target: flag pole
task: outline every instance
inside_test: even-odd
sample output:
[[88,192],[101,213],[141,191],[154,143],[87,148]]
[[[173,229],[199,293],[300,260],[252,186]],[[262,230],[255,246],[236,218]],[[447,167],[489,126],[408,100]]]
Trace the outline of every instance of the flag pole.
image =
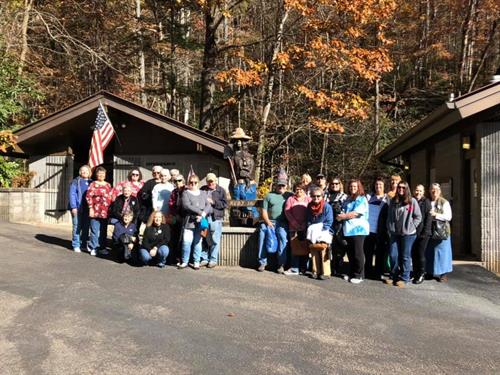
[[113,128],[116,139],[117,140],[120,147],[121,148],[123,148],[121,141],[119,139],[118,134],[113,124],[110,120],[108,114],[106,110],[106,108],[101,101],[102,100],[99,100],[99,104],[102,108],[109,122]]

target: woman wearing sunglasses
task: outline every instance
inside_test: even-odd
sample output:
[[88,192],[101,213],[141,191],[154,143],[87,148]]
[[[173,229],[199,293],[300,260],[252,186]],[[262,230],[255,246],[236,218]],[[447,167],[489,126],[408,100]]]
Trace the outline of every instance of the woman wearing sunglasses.
[[135,169],[130,170],[127,176],[127,179],[118,183],[113,190],[113,200],[115,200],[117,196],[123,194],[123,187],[126,185],[130,185],[131,189],[131,195],[137,198],[137,195],[144,185],[144,181],[142,179],[142,174],[138,168],[133,168]]
[[390,200],[388,209],[387,226],[390,235],[389,246],[391,278],[383,281],[388,285],[392,284],[399,287],[403,287],[410,282],[410,276],[412,265],[411,250],[416,238],[417,228],[422,220],[422,217],[419,205],[416,199],[412,197],[409,186],[406,182],[400,181],[397,186],[396,195]]
[[331,228],[333,223],[333,212],[332,207],[323,199],[324,191],[319,187],[313,187],[310,196],[312,199],[307,208],[307,239],[310,243],[309,247],[312,260],[312,278],[316,278],[320,280],[324,280],[331,277],[330,257],[328,249],[333,237],[331,232]]
[[206,191],[201,191],[198,186],[199,182],[198,176],[193,174],[189,178],[187,188],[182,195],[181,201],[182,203],[183,221],[182,244],[182,258],[181,263],[177,265],[179,269],[183,269],[187,267],[190,257],[192,251],[193,253],[193,268],[199,271],[201,253],[202,249],[201,222],[212,212],[212,208],[208,200],[208,195]]

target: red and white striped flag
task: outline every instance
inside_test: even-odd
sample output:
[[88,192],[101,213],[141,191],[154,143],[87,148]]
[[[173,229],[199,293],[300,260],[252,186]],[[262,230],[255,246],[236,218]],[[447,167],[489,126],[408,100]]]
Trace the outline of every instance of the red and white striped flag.
[[90,150],[89,155],[89,166],[93,169],[104,162],[103,158],[103,154],[105,149],[113,137],[115,133],[112,125],[103,107],[102,103],[99,103],[94,129],[92,137]]

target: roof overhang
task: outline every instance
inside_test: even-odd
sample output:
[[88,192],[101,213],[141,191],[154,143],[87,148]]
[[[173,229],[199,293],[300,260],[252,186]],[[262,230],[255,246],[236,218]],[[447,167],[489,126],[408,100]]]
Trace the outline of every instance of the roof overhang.
[[104,105],[126,114],[137,118],[153,125],[175,133],[181,136],[215,151],[223,154],[227,141],[195,128],[171,118],[150,110],[137,104],[124,99],[108,92],[102,91],[53,114],[30,124],[16,131],[17,142],[21,149],[24,142],[32,142],[35,138],[72,120],[89,112],[95,112],[100,101]]
[[415,126],[402,135],[396,140],[375,156],[383,162],[387,162],[401,155],[430,138],[464,119],[473,116],[496,106],[500,105],[500,82],[496,82],[461,97],[451,102],[446,102],[435,110],[428,116]]

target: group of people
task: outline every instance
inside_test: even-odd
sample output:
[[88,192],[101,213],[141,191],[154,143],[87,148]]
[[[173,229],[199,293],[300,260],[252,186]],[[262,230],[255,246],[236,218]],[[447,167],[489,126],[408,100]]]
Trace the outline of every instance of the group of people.
[[[426,198],[424,185],[419,184],[414,187],[413,196],[408,184],[397,175],[391,176],[390,189],[386,192],[384,178],[376,178],[368,195],[360,179],[349,180],[345,194],[341,179],[336,177],[327,182],[326,175],[318,174],[314,184],[309,174],[303,174],[300,182],[293,185],[293,193],[287,191],[288,179],[284,172],[279,173],[273,190],[263,199],[262,220],[259,230],[258,271],[264,271],[268,266],[268,256],[274,254],[276,272],[286,275],[305,274],[322,281],[335,274],[354,284],[359,284],[366,278],[382,280],[387,284],[403,287],[410,283],[421,284],[426,278],[446,282],[448,273],[452,272],[452,254],[450,234],[451,207],[448,201],[442,197],[440,185],[434,182],[430,187],[430,197]],[[346,254],[349,260],[347,269],[344,260]]]
[[153,166],[151,179],[143,181],[141,171],[137,168],[132,169],[128,174],[127,180],[119,182],[114,188],[106,180],[106,170],[101,165],[94,170],[95,180],[91,179],[92,172],[89,166],[85,165],[79,169],[79,176],[72,181],[69,191],[69,209],[71,213],[73,226],[72,239],[72,247],[75,252],[80,252],[85,248],[92,256],[109,254],[107,246],[107,232],[108,224],[114,225],[112,236],[112,247],[124,260],[136,262],[141,265],[156,265],[161,268],[166,267],[169,257],[179,269],[185,269],[190,263],[195,270],[205,266],[212,269],[218,264],[218,260],[224,212],[228,205],[225,191],[217,182],[217,176],[213,173],[208,173],[205,179],[207,184],[199,188],[200,180],[196,174],[189,174],[187,183],[177,169],[169,170],[160,166]]
[[[259,225],[258,258],[258,272],[266,270],[271,255],[275,262],[275,271],[285,275],[305,274],[320,281],[337,275],[354,284],[359,284],[366,278],[381,280],[388,284],[403,287],[410,282],[420,284],[427,278],[445,282],[452,269],[452,255],[450,234],[451,208],[449,202],[442,197],[440,185],[434,182],[430,187],[430,195],[426,198],[424,185],[419,184],[414,187],[413,196],[408,184],[397,175],[391,176],[390,187],[386,192],[384,178],[376,178],[369,194],[359,179],[349,180],[346,194],[341,178],[335,177],[327,181],[326,175],[318,174],[314,183],[309,174],[304,174],[293,187],[293,192],[288,191],[288,176],[281,170],[272,189],[263,199]],[[180,270],[190,266],[197,270],[205,266],[211,269],[217,265],[225,210],[228,206],[227,192],[217,182],[217,176],[211,172],[206,175],[206,184],[200,188],[200,180],[196,174],[189,174],[187,183],[178,170],[153,166],[152,178],[144,182],[140,170],[135,168],[129,172],[127,180],[120,182],[113,188],[106,180],[106,171],[102,166],[95,169],[95,180],[90,179],[91,169],[85,164],[70,185],[69,206],[73,221],[72,247],[76,253],[86,248],[91,255],[107,255],[107,224],[113,224],[112,246],[126,260],[136,260],[139,264],[165,267],[168,257]],[[343,262],[347,254],[349,263]]]

